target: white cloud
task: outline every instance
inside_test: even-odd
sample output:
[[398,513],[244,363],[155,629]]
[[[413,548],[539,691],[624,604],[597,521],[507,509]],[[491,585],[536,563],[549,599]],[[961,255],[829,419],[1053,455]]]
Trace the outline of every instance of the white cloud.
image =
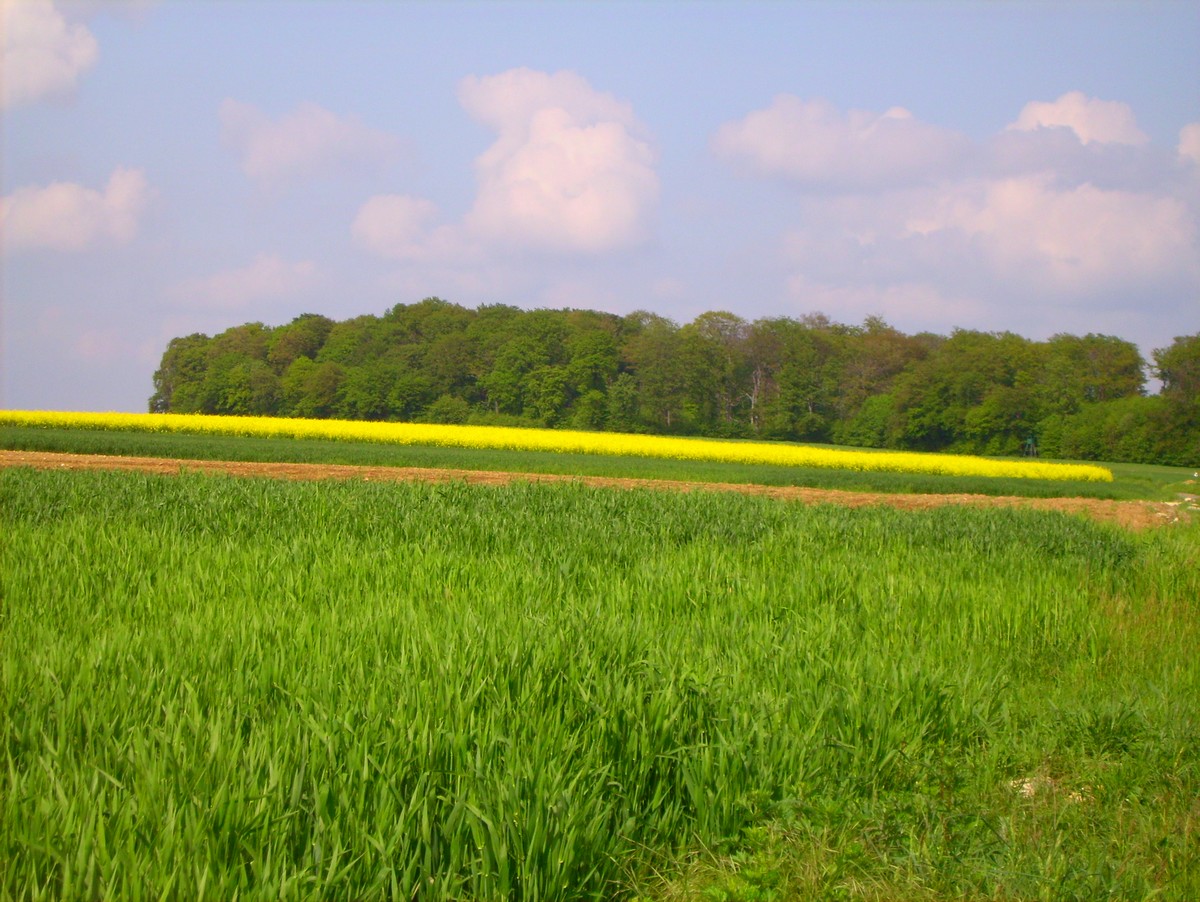
[[1194,279],[1197,267],[1197,228],[1185,204],[1176,198],[1097,188],[1090,184],[1060,189],[1047,175],[987,181],[942,193],[927,217],[915,217],[908,222],[908,232],[927,236],[945,230],[956,230],[971,238],[999,276],[1018,282],[1032,282],[1047,290],[1074,293],[1091,292],[1190,272]]
[[629,105],[591,87],[581,76],[571,72],[546,73],[517,68],[494,76],[464,78],[459,89],[459,100],[471,116],[498,133],[495,142],[475,160],[478,188],[472,207],[455,223],[432,227],[438,211],[431,201],[403,194],[375,195],[362,204],[351,230],[361,245],[380,256],[453,265],[483,266],[519,251],[567,254],[599,254],[633,246],[649,237],[659,191],[654,153]]
[[6,108],[68,94],[73,90],[80,75],[92,66],[98,58],[98,45],[93,35],[82,24],[68,25],[50,0],[0,0],[0,31],[2,35],[2,50],[0,54],[0,70],[3,107]]
[[1009,129],[1031,131],[1041,128],[1063,127],[1073,130],[1082,143],[1115,143],[1141,146],[1148,143],[1149,139],[1138,127],[1132,110],[1126,103],[1089,98],[1080,91],[1071,91],[1051,102],[1034,101],[1026,104],[1015,122],[1009,125]]
[[378,195],[369,199],[360,209],[352,225],[352,233],[366,248],[382,256],[397,258],[423,256],[427,234],[427,225],[437,214],[437,207],[431,201],[405,195]]
[[400,153],[401,145],[399,138],[364,125],[355,115],[340,117],[316,104],[303,103],[290,113],[274,121],[255,106],[228,98],[218,108],[224,142],[239,154],[243,171],[251,178],[265,185],[274,187],[293,179],[364,167],[381,167],[395,159]]
[[[1070,328],[1084,310],[1094,323],[1119,323],[1135,311],[1148,318],[1165,315],[1200,290],[1200,216],[1196,197],[1171,166],[1175,151],[1151,146],[1125,103],[1092,100],[1075,91],[1050,104],[1028,104],[1015,124],[989,141],[974,144],[950,132],[906,130],[915,124],[901,112],[840,114],[828,104],[787,97],[724,126],[713,138],[713,151],[729,160],[746,163],[761,177],[788,178],[812,190],[793,196],[794,224],[783,237],[780,261],[788,294],[797,305],[851,321],[876,312],[906,328],[946,329],[946,322],[976,328]],[[1182,160],[1200,159],[1199,122],[1182,130],[1177,153]],[[882,139],[893,126],[900,141]]]
[[554,108],[568,109],[583,121],[616,121],[635,128],[636,122],[631,106],[607,93],[595,91],[584,78],[573,72],[565,70],[552,74],[524,68],[516,68],[496,75],[483,77],[469,76],[461,81],[458,94],[460,103],[473,118],[500,133],[502,140],[511,142],[510,147],[518,146],[527,138],[530,124],[539,111]]
[[317,266],[311,261],[289,262],[276,255],[260,254],[249,265],[222,270],[203,278],[188,280],[176,286],[173,293],[176,298],[223,308],[237,308],[256,303],[290,297],[314,288],[318,278]]
[[565,70],[552,75],[527,69],[515,69],[495,76],[463,79],[459,91],[460,102],[471,116],[499,133],[494,144],[476,160],[478,195],[463,224],[470,233],[498,245],[556,251],[596,253],[636,245],[647,237],[659,194],[654,154],[628,104],[592,88],[581,76]]
[[723,159],[747,161],[754,170],[766,176],[780,176],[810,185],[855,188],[904,184],[942,176],[957,163],[970,145],[965,137],[955,132],[920,122],[906,109],[895,107],[881,114],[854,109],[843,115],[832,105],[820,99],[807,101],[793,95],[779,95],[767,109],[753,111],[740,120],[724,123],[711,141],[714,152]]
[[118,168],[111,176],[103,192],[66,182],[56,182],[45,187],[29,186],[17,190],[0,201],[0,217],[5,243],[15,250],[40,248],[67,251],[81,251],[102,243],[126,243],[136,235],[139,219],[152,194],[141,170]]
[[975,174],[994,179],[1051,174],[1059,186],[1091,184],[1101,188],[1158,194],[1173,191],[1176,178],[1173,149],[1132,144],[1091,142],[1085,144],[1073,130],[1061,127],[1023,131],[1009,128],[999,133],[984,145]]
[[1200,122],[1195,122],[1184,126],[1181,130],[1177,150],[1180,157],[1200,166]]

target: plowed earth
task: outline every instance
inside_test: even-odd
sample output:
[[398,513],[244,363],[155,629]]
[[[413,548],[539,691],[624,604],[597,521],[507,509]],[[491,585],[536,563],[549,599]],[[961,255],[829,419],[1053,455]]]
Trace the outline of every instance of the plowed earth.
[[612,489],[645,489],[686,492],[701,491],[735,492],[809,504],[832,504],[854,507],[885,505],[904,510],[924,510],[949,505],[968,505],[1053,510],[1079,515],[1137,530],[1177,522],[1183,515],[1179,505],[1167,502],[1102,500],[1083,498],[1031,498],[969,494],[890,494],[797,487],[547,474],[441,469],[265,462],[196,460],[0,450],[0,467],[32,467],[40,469],[116,470],[173,475],[189,472],[299,480],[337,480],[449,482],[454,481],[483,485],[500,485],[518,481],[538,483],[572,483]]

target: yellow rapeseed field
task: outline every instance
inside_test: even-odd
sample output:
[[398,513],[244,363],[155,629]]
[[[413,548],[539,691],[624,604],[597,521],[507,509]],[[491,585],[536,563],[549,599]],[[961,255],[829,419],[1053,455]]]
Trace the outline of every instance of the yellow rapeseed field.
[[1113,481],[1112,471],[1097,465],[1066,464],[1021,460],[994,460],[974,456],[901,452],[839,450],[783,443],[739,442],[643,435],[483,426],[466,426],[264,417],[35,411],[0,411],[0,425],[107,430],[326,439],[395,444],[578,453],[813,467],[867,471],[883,471],[968,476],[1033,478],[1058,480]]

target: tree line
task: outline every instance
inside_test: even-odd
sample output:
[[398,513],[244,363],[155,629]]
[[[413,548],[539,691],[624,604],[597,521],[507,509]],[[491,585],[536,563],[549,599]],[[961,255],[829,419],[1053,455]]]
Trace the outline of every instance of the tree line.
[[[837,324],[822,314],[747,321],[731,312],[706,312],[684,326],[644,310],[624,316],[589,310],[526,310],[502,304],[469,309],[435,297],[342,321],[307,313],[282,326],[244,323],[213,336],[198,333],[170,340],[155,376],[150,411],[161,412],[497,424],[823,442],[869,447],[1007,455],[1037,452],[1047,457],[1200,465],[1200,334],[1180,337],[1145,361],[1135,345],[1114,336],[1061,334],[1036,342],[1015,334],[956,329],[951,335],[905,334],[875,316],[858,325]],[[1158,395],[1146,393],[1147,373],[1162,381]]]

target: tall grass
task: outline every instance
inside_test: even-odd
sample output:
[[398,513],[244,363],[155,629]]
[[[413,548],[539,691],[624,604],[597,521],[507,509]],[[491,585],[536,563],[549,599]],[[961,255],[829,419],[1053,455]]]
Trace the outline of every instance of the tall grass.
[[[1,637],[0,895],[22,897],[562,899],[622,897],[696,848],[735,851],[765,825],[803,823],[844,845],[848,863],[828,881],[845,894],[872,874],[957,896],[1057,897],[1066,890],[1129,897],[1197,888],[1196,846],[1159,844],[1179,831],[1200,788],[1197,666],[1188,649],[1199,591],[1194,546],[1161,543],[1054,514],[949,509],[929,514],[795,507],[752,498],[535,486],[326,484],[11,470],[0,474]],[[1014,781],[1044,775],[1062,789],[1062,811],[1078,820],[1079,837],[1017,826]],[[1100,763],[1120,776],[1085,815],[1066,805]],[[1170,611],[1174,634],[1140,645],[1130,624],[1158,623]],[[885,835],[868,855],[860,823],[878,812]],[[1107,867],[1082,870],[1063,843],[1075,843]]]

